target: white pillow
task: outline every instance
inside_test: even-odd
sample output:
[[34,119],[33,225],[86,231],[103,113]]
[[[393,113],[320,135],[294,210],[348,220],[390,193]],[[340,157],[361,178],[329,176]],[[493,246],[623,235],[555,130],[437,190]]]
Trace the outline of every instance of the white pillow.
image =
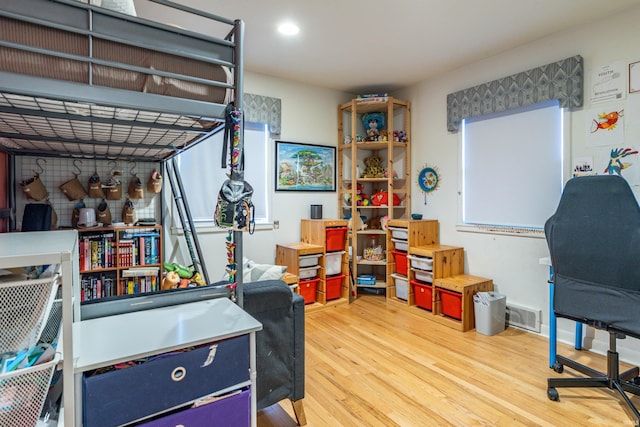
[[251,282],[269,280],[277,280],[281,279],[284,275],[286,271],[287,267],[283,266],[264,264],[259,264],[251,263],[248,269],[243,272],[243,277],[245,282]]

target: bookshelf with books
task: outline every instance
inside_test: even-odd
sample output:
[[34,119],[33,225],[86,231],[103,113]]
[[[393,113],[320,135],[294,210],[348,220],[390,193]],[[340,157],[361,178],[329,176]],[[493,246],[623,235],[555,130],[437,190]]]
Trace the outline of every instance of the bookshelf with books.
[[161,280],[162,250],[162,241],[161,226],[146,226],[102,227],[78,230],[79,237],[80,293],[81,301],[86,301],[110,297],[150,292],[159,290]]

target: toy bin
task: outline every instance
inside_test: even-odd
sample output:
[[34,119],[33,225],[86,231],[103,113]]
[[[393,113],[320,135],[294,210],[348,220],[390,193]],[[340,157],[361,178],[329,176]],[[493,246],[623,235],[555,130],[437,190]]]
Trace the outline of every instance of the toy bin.
[[431,283],[433,282],[433,273],[430,271],[426,271],[412,268],[413,272],[414,270],[414,275],[416,279],[422,282]]
[[405,228],[388,227],[391,232],[392,238],[407,240],[408,238],[408,230]]
[[441,304],[441,308],[442,314],[456,319],[461,321],[462,315],[462,296],[460,293],[441,288],[438,288],[437,291],[440,295]]
[[337,299],[341,297],[341,289],[343,280],[345,276],[344,274],[334,276],[326,277],[325,281],[326,289],[326,300],[332,300]]
[[317,285],[321,279],[317,278],[315,279],[300,280],[299,285],[299,293],[304,299],[305,304],[310,304],[316,302],[316,295]]
[[358,285],[367,286],[374,286],[376,283],[376,276],[372,275],[359,275],[357,278],[357,283]]
[[408,249],[408,241],[404,240],[396,239],[390,239],[394,242],[395,246],[395,249],[399,251],[404,251],[405,253]]
[[306,267],[314,266],[318,265],[321,254],[313,254],[311,255],[300,256],[299,259],[299,268]]
[[408,298],[408,278],[395,273],[390,275],[394,280],[396,291],[396,297],[406,301]]
[[423,308],[430,311],[432,310],[432,286],[428,284],[422,283],[412,279],[411,284],[413,289],[415,300],[415,304],[419,307]]
[[392,252],[394,256],[396,265],[395,272],[404,276],[407,276],[407,253],[396,250],[393,250]]
[[301,268],[299,270],[298,275],[301,280],[304,279],[311,279],[317,277],[319,268],[321,268],[317,265],[314,265],[316,266]]
[[342,273],[342,256],[346,251],[337,251],[339,252],[326,253],[325,258],[325,263],[326,275],[334,275]]
[[411,262],[411,267],[422,270],[431,271],[433,267],[433,259],[429,257],[418,256],[414,255],[407,255]]
[[345,238],[347,230],[346,225],[342,227],[330,227],[326,228],[326,236],[325,249],[327,252],[331,252],[343,250],[345,246]]

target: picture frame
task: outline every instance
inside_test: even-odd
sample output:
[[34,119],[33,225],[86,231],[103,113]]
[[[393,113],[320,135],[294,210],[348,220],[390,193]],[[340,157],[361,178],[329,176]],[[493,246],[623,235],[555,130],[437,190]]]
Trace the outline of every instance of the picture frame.
[[631,63],[629,65],[629,93],[640,92],[640,61],[637,62]]
[[336,191],[336,147],[283,141],[275,141],[275,191],[322,191],[327,192]]

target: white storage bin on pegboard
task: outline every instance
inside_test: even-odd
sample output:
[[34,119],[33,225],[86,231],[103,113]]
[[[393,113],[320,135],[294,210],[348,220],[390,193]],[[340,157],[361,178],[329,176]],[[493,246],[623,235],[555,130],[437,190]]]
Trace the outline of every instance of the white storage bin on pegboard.
[[59,276],[55,275],[51,277],[25,280],[23,276],[0,276],[0,353],[11,351],[18,351],[35,345],[39,339],[54,301],[56,292],[59,282]]

